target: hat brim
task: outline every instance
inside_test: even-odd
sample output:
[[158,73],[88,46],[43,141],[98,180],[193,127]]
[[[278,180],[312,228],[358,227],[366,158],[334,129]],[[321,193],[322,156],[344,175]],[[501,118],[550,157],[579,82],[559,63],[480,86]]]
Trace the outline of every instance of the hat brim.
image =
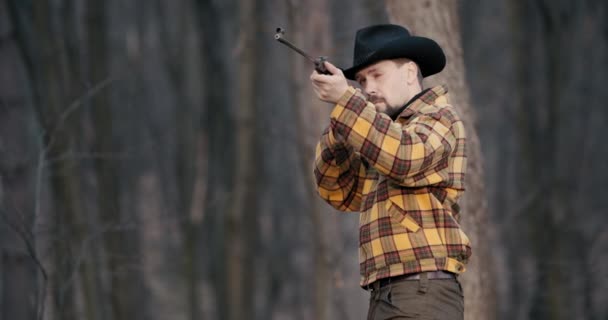
[[420,69],[423,77],[425,77],[441,72],[445,66],[446,62],[446,58],[441,48],[434,40],[423,37],[410,36],[405,38],[399,38],[387,43],[382,47],[374,51],[370,54],[358,61],[350,68],[343,70],[344,75],[347,79],[354,80],[358,71],[374,63],[384,60],[402,58],[406,58],[415,62]]

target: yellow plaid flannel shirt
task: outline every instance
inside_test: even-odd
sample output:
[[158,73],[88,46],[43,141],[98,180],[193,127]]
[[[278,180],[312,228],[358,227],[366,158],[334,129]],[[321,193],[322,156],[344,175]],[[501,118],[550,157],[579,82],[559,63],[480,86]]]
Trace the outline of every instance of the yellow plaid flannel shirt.
[[318,193],[328,203],[339,210],[360,212],[359,256],[361,280],[359,285],[366,286],[378,279],[425,271],[443,270],[459,274],[463,272],[471,251],[469,239],[461,229],[457,221],[459,210],[457,202],[464,190],[464,179],[466,168],[465,146],[466,142],[464,126],[454,108],[448,103],[447,87],[437,86],[425,92],[412,102],[394,121],[387,115],[376,111],[374,106],[358,91],[350,87],[338,102],[331,114],[331,123],[324,132],[317,146],[314,170]]

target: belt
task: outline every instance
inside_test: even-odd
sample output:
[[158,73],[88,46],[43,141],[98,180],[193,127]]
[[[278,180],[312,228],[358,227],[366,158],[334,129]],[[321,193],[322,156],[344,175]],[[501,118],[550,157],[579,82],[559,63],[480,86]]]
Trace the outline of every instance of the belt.
[[404,281],[419,280],[422,274],[426,274],[428,279],[456,279],[457,275],[451,272],[440,270],[437,271],[424,272],[420,273],[408,274],[386,278],[379,279],[372,283],[364,287],[368,290],[370,289],[375,290],[384,287],[392,283]]

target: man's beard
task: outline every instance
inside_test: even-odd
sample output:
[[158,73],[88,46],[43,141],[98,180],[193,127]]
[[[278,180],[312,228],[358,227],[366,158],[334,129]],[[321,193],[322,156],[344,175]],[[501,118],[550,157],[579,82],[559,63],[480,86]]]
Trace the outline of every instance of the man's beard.
[[[372,103],[376,107],[376,111],[380,113],[383,113],[387,115],[392,118],[396,116],[400,109],[399,107],[394,107],[388,104],[385,98],[377,96],[368,96],[368,101]],[[383,104],[381,108],[378,106],[378,102]]]
[[[391,117],[397,112],[399,108],[395,108],[390,106],[384,98],[374,97],[373,97],[368,100],[376,107],[376,111],[382,113],[386,114]],[[382,102],[382,106],[381,108],[377,105]]]
[[370,96],[369,101],[376,106],[376,110],[380,112],[378,109],[378,104],[381,103],[382,103],[384,107],[384,111],[381,112],[385,112],[388,108],[388,106],[385,99],[384,98],[376,97],[371,97]]

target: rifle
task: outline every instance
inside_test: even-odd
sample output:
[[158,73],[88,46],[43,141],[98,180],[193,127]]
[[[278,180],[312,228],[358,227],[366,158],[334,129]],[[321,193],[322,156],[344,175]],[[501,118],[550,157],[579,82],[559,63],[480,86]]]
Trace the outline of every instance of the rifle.
[[319,56],[319,57],[315,59],[288,41],[283,37],[285,32],[283,28],[277,26],[276,31],[274,38],[281,43],[282,43],[292,49],[312,62],[313,62],[316,71],[321,74],[332,75],[326,68],[324,62],[327,61],[327,57],[323,56]]

